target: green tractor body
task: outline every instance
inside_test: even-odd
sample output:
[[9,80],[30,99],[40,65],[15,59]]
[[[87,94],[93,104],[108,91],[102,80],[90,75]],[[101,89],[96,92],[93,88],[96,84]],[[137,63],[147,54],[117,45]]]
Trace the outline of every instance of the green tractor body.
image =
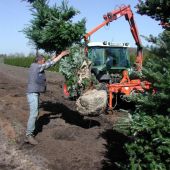
[[90,42],[92,43],[88,43],[88,57],[92,62],[92,66],[91,71],[95,76],[99,82],[112,83],[119,83],[122,77],[122,71],[125,70],[130,69],[130,64],[128,51],[129,45],[128,43],[122,43],[104,42]]

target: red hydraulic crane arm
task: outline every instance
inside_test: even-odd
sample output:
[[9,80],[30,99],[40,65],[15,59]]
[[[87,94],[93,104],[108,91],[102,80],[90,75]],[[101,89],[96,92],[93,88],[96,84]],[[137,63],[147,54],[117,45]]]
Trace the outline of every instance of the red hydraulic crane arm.
[[104,22],[99,25],[89,32],[84,35],[84,39],[87,44],[89,40],[88,39],[91,35],[101,28],[106,25],[108,25],[109,21],[110,22],[112,21],[106,20]]
[[101,24],[96,27],[89,32],[84,35],[84,39],[87,44],[88,40],[88,39],[91,35],[104,26],[109,24],[111,22],[115,20],[116,20],[122,16],[125,16],[125,18],[129,23],[131,32],[136,43],[137,47],[136,65],[136,69],[139,71],[141,71],[142,67],[143,54],[142,49],[142,44],[139,35],[137,27],[135,23],[135,22],[132,10],[131,10],[130,6],[123,6],[119,8],[110,12],[103,16],[104,20]]

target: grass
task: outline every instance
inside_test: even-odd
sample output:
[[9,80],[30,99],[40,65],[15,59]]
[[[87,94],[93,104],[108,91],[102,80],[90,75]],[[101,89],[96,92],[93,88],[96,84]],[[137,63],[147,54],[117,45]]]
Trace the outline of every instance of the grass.
[[[4,64],[6,64],[16,66],[29,68],[30,66],[34,61],[35,57],[29,56],[31,57],[11,57],[13,56],[5,58],[4,59]],[[58,72],[59,70],[59,63],[56,63],[58,64],[54,64],[56,65],[48,69],[50,71],[54,71]]]

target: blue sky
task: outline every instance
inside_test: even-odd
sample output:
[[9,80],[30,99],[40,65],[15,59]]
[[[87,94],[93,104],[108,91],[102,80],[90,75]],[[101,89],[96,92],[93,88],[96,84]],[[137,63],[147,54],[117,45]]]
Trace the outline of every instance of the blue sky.
[[[1,22],[0,29],[0,54],[8,54],[21,53],[28,54],[34,52],[34,48],[30,45],[29,46],[29,41],[21,31],[21,30],[27,26],[32,18],[30,10],[29,12],[30,7],[29,3],[23,2],[20,0],[0,0],[0,24]],[[103,14],[113,10],[121,5],[130,5],[132,10],[134,13],[135,20],[139,31],[139,34],[147,36],[151,34],[156,36],[163,31],[159,23],[147,16],[142,16],[136,13],[134,7],[138,1],[136,0],[69,0],[69,5],[73,6],[73,7],[81,12],[80,14],[75,17],[75,21],[85,17],[87,22],[86,21],[87,32],[98,25],[103,22]],[[108,27],[104,27],[92,35],[91,40],[94,41],[108,41],[125,42],[129,42],[131,47],[135,47],[135,43],[130,31],[128,23],[123,16],[117,20],[112,22]],[[59,4],[62,0],[49,0],[51,6],[55,3]],[[141,39],[144,46],[147,44],[142,37]]]

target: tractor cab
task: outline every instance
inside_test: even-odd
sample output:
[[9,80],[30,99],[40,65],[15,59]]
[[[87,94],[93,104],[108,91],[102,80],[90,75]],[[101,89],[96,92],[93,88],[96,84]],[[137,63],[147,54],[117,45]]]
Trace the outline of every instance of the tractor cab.
[[128,50],[129,44],[127,43],[117,43],[109,42],[103,41],[105,42],[92,42],[88,43],[88,57],[92,62],[92,68],[91,70],[92,72],[100,82],[118,83],[122,77],[122,74],[121,74],[123,70],[130,68],[130,63],[129,59]]

